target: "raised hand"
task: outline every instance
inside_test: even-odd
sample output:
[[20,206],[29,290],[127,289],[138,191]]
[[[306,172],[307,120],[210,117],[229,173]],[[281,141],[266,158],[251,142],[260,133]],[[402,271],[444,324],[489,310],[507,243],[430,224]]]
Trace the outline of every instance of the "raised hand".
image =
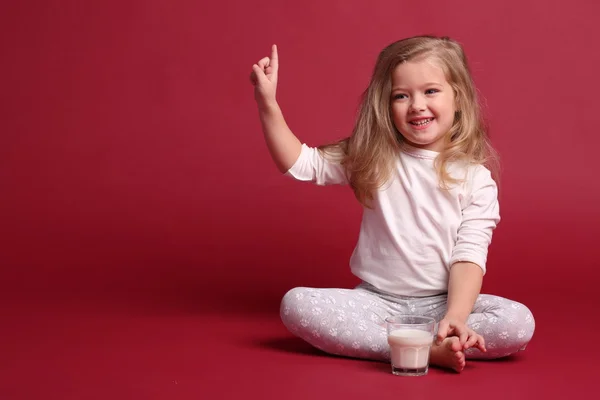
[[255,90],[255,96],[259,109],[263,109],[275,104],[276,104],[276,93],[278,74],[278,67],[279,63],[277,50],[277,46],[273,44],[271,51],[271,57],[264,57],[252,66],[252,71],[250,77],[251,82],[254,86]]

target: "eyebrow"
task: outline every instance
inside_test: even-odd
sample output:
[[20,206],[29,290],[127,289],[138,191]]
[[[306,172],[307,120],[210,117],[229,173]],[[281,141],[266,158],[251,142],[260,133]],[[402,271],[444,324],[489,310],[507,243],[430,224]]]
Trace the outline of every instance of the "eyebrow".
[[[443,84],[436,82],[428,82],[421,86],[424,86],[422,87],[435,86],[443,86]],[[392,92],[400,90],[404,90],[403,91],[407,90],[406,88],[400,86],[392,88]]]

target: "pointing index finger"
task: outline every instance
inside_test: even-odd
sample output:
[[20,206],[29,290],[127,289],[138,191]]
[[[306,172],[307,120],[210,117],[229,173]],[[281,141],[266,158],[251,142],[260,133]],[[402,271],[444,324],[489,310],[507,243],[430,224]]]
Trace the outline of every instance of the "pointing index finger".
[[279,64],[278,56],[277,47],[274,43],[272,46],[272,48],[270,64],[275,70],[278,68],[278,62]]

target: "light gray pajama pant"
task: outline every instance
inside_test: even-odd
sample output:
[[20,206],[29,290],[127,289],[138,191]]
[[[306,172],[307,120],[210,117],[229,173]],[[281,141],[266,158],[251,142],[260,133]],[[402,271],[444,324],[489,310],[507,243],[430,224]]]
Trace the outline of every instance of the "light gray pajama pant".
[[[385,322],[386,317],[398,314],[408,314],[433,317],[438,323],[444,316],[447,308],[447,294],[425,297],[408,297],[391,295],[380,291],[365,282],[352,289],[321,289],[300,287],[290,290],[282,299],[280,312],[283,323],[291,332],[315,347],[328,353],[343,356],[383,361],[390,361]],[[465,354],[468,359],[492,359],[506,356],[524,349],[532,337],[535,329],[535,321],[529,309],[522,304],[497,296],[480,294],[468,319],[467,325],[484,338],[488,352],[484,353],[475,348],[468,349]]]

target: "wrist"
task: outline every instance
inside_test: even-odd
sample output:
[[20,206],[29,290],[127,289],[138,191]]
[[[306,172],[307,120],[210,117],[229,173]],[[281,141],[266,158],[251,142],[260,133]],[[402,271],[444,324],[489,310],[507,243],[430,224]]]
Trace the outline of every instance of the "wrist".
[[462,323],[466,323],[467,319],[468,319],[469,313],[460,312],[455,310],[450,310],[445,314],[444,319],[449,320],[457,321]]
[[272,100],[267,100],[258,102],[258,109],[262,117],[263,116],[268,116],[279,113],[281,112],[280,108],[276,100],[274,99]]

